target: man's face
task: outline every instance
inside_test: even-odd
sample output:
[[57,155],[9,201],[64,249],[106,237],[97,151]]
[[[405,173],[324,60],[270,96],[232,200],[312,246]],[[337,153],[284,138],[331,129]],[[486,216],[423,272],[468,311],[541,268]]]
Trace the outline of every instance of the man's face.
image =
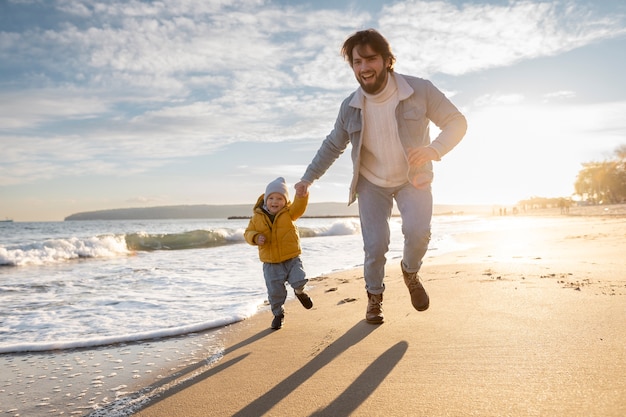
[[386,84],[388,74],[387,63],[380,54],[374,52],[369,45],[355,46],[352,52],[352,68],[356,78],[364,91],[369,94],[376,94],[382,91]]

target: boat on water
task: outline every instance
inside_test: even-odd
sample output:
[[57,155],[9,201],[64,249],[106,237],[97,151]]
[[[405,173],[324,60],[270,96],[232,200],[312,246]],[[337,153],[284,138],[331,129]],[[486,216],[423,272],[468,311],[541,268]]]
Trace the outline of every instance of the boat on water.
[[0,222],[13,222],[13,219],[3,219],[5,220],[0,220]]

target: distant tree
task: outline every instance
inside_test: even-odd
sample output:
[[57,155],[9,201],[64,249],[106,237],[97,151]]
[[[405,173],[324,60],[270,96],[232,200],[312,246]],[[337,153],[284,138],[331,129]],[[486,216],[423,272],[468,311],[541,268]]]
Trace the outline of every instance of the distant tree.
[[576,180],[574,184],[575,194],[579,195],[583,200],[601,204],[620,203],[626,201],[626,145],[622,145],[614,151],[615,158],[611,160],[600,162],[593,162],[583,163],[583,168],[579,172]]
[[596,203],[602,200],[602,192],[605,175],[605,170],[604,163],[598,162],[588,162],[582,164],[583,168],[579,172],[575,184],[574,183],[575,194],[579,195],[583,200]]
[[519,201],[518,205],[522,207],[522,209],[542,209],[562,206],[565,200],[568,206],[571,202],[570,198],[558,197],[548,198],[544,197],[534,196],[528,199]]
[[615,154],[617,158],[616,165],[616,170],[615,187],[618,191],[616,197],[618,201],[622,202],[626,201],[626,143],[616,149]]

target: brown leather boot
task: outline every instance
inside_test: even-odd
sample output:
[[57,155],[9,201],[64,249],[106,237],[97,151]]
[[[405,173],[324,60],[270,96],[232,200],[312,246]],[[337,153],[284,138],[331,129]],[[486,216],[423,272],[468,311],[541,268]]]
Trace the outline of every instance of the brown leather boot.
[[384,318],[382,308],[383,294],[372,294],[368,292],[368,304],[366,312],[366,322],[373,324],[379,324],[383,323]]
[[401,262],[401,267],[405,283],[409,290],[412,304],[415,309],[419,311],[426,311],[429,307],[429,298],[420,280],[419,276],[417,272],[411,273],[406,272],[402,263]]

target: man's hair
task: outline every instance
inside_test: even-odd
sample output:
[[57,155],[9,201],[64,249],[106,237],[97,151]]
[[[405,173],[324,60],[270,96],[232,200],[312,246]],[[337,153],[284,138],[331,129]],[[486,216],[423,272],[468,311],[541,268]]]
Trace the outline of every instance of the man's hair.
[[367,45],[371,47],[373,51],[381,55],[384,60],[389,59],[389,63],[388,70],[392,72],[396,59],[391,50],[391,48],[388,42],[379,32],[374,29],[368,29],[366,30],[358,31],[352,35],[345,41],[341,50],[341,53],[347,62],[352,66],[353,58],[353,51],[356,46],[361,47]]

